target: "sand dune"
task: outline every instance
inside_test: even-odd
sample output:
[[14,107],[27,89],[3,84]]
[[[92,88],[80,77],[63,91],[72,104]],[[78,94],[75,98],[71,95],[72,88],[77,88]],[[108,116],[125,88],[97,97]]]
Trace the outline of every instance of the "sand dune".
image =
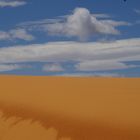
[[140,78],[84,78],[76,77],[78,78],[54,77],[35,77],[13,76],[0,76],[0,109],[1,113],[0,118],[0,140],[25,140],[32,139],[36,140],[39,139],[44,140],[48,139],[49,140],[140,140]]

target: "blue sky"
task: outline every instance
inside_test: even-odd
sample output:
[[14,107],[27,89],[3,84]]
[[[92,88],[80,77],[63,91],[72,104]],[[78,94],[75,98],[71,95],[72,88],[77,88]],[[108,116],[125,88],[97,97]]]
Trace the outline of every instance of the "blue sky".
[[122,0],[85,0],[35,0],[0,0],[0,67],[0,74],[34,75],[43,75],[66,76],[95,76],[140,77],[140,4],[140,0],[128,0],[125,2]]

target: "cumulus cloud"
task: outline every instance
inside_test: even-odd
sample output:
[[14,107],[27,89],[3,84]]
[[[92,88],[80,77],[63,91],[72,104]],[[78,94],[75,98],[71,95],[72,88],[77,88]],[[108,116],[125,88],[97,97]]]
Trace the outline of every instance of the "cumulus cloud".
[[60,72],[64,71],[64,68],[59,64],[47,64],[43,66],[43,71],[48,72]]
[[[56,22],[46,25],[46,30],[47,30],[49,34],[53,35],[57,35],[61,36],[61,35],[69,37],[77,37],[81,40],[84,40],[90,37],[91,36],[102,34],[111,35],[117,35],[121,33],[116,29],[116,27],[124,25],[128,25],[128,23],[124,22],[115,21],[107,19],[101,19],[103,20],[98,19],[99,15],[95,15],[91,14],[89,10],[85,8],[76,8],[73,12],[73,14],[71,15],[67,15],[65,20],[64,21]],[[101,17],[105,17],[105,15],[100,15]]]
[[116,35],[120,34],[120,31],[118,30],[117,29],[118,26],[129,25],[131,25],[130,24],[126,22],[120,21],[111,20],[109,15],[105,14],[96,14],[90,13],[90,11],[88,9],[84,8],[76,8],[72,13],[71,15],[60,16],[60,17],[53,19],[46,19],[38,21],[29,22],[20,24],[19,26],[23,26],[32,30],[36,29],[47,32],[50,35],[55,36],[74,37],[75,37],[81,40],[86,40],[91,37],[93,36],[100,35]]
[[76,63],[76,67],[75,65],[76,70],[85,71],[93,71],[121,69],[131,68],[135,66],[136,65],[129,65],[124,62],[135,61],[140,61],[140,38],[135,38],[133,39],[127,39],[119,40],[112,42],[101,43],[99,42],[86,42],[82,43],[80,42],[71,42],[67,41],[63,42],[56,42],[44,44],[29,45],[21,46],[16,46],[5,48],[0,48],[0,63],[7,64],[5,63],[10,63],[33,62],[43,62],[54,63],[71,62],[71,61]]
[[18,39],[28,41],[30,41],[34,39],[34,36],[30,34],[24,29],[13,29],[11,30],[6,32],[4,31],[0,31],[0,40],[11,40]]
[[16,7],[21,6],[26,4],[26,2],[21,0],[0,0],[0,7]]

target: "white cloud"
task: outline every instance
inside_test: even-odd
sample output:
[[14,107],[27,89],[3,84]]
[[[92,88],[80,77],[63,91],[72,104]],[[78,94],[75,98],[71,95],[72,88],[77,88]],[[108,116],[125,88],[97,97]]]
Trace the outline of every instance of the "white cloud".
[[15,29],[13,30],[12,30],[8,33],[10,33],[12,38],[15,39],[22,39],[28,41],[35,39],[34,38],[30,33],[29,35],[25,29]]
[[119,69],[123,69],[127,68],[134,67],[134,65],[128,65],[123,62],[134,61],[140,61],[140,38],[136,38],[132,39],[128,39],[120,40],[112,42],[101,43],[95,42],[87,42],[83,43],[79,42],[68,42],[70,41],[62,42],[56,42],[44,44],[29,45],[21,46],[17,46],[0,48],[0,63],[2,64],[11,63],[32,62],[46,62],[57,63],[73,61],[77,63],[76,67],[78,70],[87,71],[106,70]]
[[140,20],[138,20],[137,19],[136,24],[140,24]]
[[0,31],[0,40],[6,40],[10,38],[10,37],[9,33],[2,31]]
[[[77,37],[81,40],[85,40],[91,36],[102,34],[113,35],[117,35],[121,33],[115,28],[118,26],[125,25],[129,25],[128,23],[124,22],[115,21],[107,19],[98,19],[99,15],[97,15],[91,14],[89,10],[85,8],[76,8],[73,12],[73,14],[71,15],[67,15],[65,20],[59,22],[55,21],[49,24],[43,26],[45,27],[48,32],[48,33],[52,35],[56,35],[61,36],[61,35],[69,37]],[[100,17],[106,17],[106,18],[108,17],[104,15],[100,15]]]
[[111,17],[110,15],[106,14],[91,14],[95,17],[98,18],[102,18],[103,19],[107,18],[107,19]]
[[126,22],[120,21],[111,20],[109,15],[105,14],[92,14],[88,9],[84,8],[76,8],[71,15],[67,15],[61,16],[57,18],[53,19],[46,19],[38,21],[33,21],[20,24],[18,25],[22,27],[28,28],[31,30],[40,30],[44,32],[46,32],[50,35],[55,36],[74,37],[75,37],[81,40],[85,40],[93,36],[100,35],[116,35],[120,34],[119,30],[117,30],[117,27],[120,26],[126,25],[130,25],[130,24]]
[[[136,14],[140,15],[140,9],[134,9],[134,11]],[[140,19],[136,20],[135,24],[140,24],[140,20],[138,20]]]
[[134,12],[138,14],[140,14],[140,10],[138,9],[134,9]]
[[93,61],[88,61],[82,62],[76,65],[76,69],[79,71],[91,71],[95,70],[93,71],[109,70],[125,69],[129,68],[136,67],[135,65],[128,65],[121,62],[119,62],[115,60],[108,60],[102,61],[104,60],[96,60],[98,61],[91,60]]
[[30,41],[34,39],[34,36],[30,35],[32,34],[26,33],[28,32],[24,29],[14,29],[6,32],[4,31],[0,31],[0,40],[13,40],[18,39],[23,40]]
[[123,75],[115,73],[103,73],[105,72],[99,73],[85,73],[80,72],[76,73],[70,73],[58,74],[54,75],[59,77],[59,76],[63,77],[61,76],[70,77],[93,77],[91,76],[98,77],[123,77]]
[[29,68],[29,66],[27,65],[13,64],[0,64],[0,72],[4,72],[8,71],[17,70],[24,68]]
[[47,64],[43,66],[43,71],[48,72],[60,72],[64,71],[64,68],[59,64]]
[[0,7],[16,7],[21,6],[26,4],[26,2],[25,1],[17,0],[0,0]]

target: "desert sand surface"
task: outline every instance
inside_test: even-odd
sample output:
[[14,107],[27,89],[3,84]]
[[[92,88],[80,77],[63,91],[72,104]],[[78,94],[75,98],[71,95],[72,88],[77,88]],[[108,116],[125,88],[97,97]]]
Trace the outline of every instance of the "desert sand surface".
[[94,78],[86,77],[83,78],[79,77],[74,78],[72,77],[54,77],[15,76],[0,76],[0,140],[140,140],[140,78]]

